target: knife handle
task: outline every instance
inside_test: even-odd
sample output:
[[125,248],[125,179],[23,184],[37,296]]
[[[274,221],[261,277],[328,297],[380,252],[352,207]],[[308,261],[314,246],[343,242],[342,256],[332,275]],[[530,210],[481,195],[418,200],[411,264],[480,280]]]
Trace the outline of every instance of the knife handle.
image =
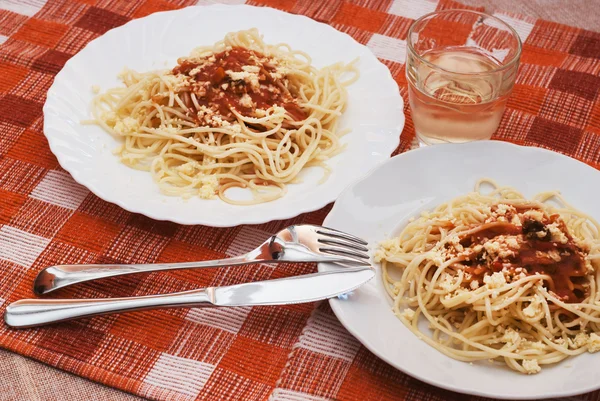
[[7,307],[4,318],[7,325],[14,328],[25,328],[39,326],[68,320],[105,314],[120,313],[162,308],[185,307],[213,306],[214,288],[201,289],[175,293],[134,297],[94,299],[27,299],[16,301]]

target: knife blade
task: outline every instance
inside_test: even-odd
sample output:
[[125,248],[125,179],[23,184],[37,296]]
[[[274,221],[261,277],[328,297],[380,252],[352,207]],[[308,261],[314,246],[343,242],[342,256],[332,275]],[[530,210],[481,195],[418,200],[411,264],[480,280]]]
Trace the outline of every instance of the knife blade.
[[25,328],[38,326],[85,317],[115,313],[121,313],[162,308],[187,307],[217,307],[240,306],[276,305],[311,302],[334,297],[351,291],[373,278],[375,271],[370,267],[357,267],[355,268],[341,268],[330,271],[298,276],[219,287],[212,287],[176,293],[135,297],[94,299],[26,299],[14,302],[7,307],[4,318],[7,325],[14,328]]

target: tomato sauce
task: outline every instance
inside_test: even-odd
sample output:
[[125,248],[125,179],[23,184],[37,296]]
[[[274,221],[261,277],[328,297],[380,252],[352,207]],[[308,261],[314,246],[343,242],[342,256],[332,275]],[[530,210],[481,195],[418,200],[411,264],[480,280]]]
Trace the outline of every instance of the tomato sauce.
[[[221,115],[229,119],[233,119],[230,108],[236,109],[240,114],[255,117],[254,110],[259,109],[265,110],[275,105],[284,107],[288,115],[298,122],[307,118],[306,112],[299,106],[294,98],[285,88],[284,80],[280,78],[275,78],[270,74],[276,72],[273,59],[269,62],[267,57],[255,51],[239,47],[235,47],[213,55],[214,61],[203,60],[194,62],[187,59],[182,61],[172,70],[173,74],[181,74],[188,75],[197,82],[207,82],[198,97],[198,103],[209,108],[216,108]],[[255,66],[259,68],[258,77],[259,87],[253,87],[243,80],[233,80],[225,71],[242,72],[244,66]],[[247,95],[252,99],[253,107],[249,107],[241,101],[243,95]]]
[[[513,271],[518,268],[523,268],[522,272],[529,276],[537,273],[550,276],[550,280],[545,281],[545,286],[564,301],[570,303],[583,301],[586,296],[586,289],[585,285],[587,272],[584,253],[574,242],[563,223],[557,215],[553,215],[544,221],[526,220],[520,225],[502,222],[486,224],[486,228],[461,239],[460,243],[464,246],[471,247],[478,244],[482,245],[500,235],[522,235],[524,241],[520,244],[520,248],[514,251],[514,256],[503,258],[497,257],[490,262],[483,257],[483,252],[472,256],[464,262],[465,270],[473,276],[473,280],[483,282],[483,275],[504,270]],[[556,223],[569,240],[565,243],[553,241],[546,224]],[[554,257],[550,256],[549,251]]]

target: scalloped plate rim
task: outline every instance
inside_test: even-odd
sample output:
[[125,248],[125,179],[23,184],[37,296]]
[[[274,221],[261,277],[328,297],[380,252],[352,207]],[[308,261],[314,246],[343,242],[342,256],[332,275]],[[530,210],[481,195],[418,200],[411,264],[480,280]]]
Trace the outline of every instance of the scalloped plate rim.
[[[354,46],[359,46],[366,49],[366,46],[360,44],[347,34],[339,31],[329,25],[318,22],[302,15],[289,14],[282,11],[267,7],[257,7],[246,5],[234,5],[215,4],[204,6],[191,6],[176,10],[158,12],[142,18],[132,20],[121,26],[112,29],[86,44],[78,53],[68,60],[57,75],[48,91],[48,97],[43,107],[44,121],[44,134],[48,140],[51,151],[56,156],[61,167],[69,173],[75,181],[84,186],[101,199],[105,200],[133,213],[139,213],[156,220],[169,221],[186,225],[201,224],[216,227],[230,227],[242,224],[259,224],[274,220],[288,219],[304,213],[320,209],[335,200],[336,195],[331,195],[303,207],[296,207],[292,210],[277,213],[278,209],[270,216],[253,216],[248,213],[234,221],[217,221],[197,216],[191,219],[173,218],[160,211],[156,211],[151,208],[136,207],[130,204],[131,200],[123,199],[118,195],[106,191],[99,187],[95,180],[85,176],[81,169],[66,160],[60,149],[60,138],[56,138],[50,134],[52,120],[51,113],[56,111],[52,96],[57,96],[56,91],[67,77],[64,76],[80,54],[94,49],[103,38],[126,32],[129,27],[159,19],[174,13],[182,13],[186,10],[191,9],[230,11],[234,9],[259,9],[263,12],[273,13],[280,18],[294,18],[319,27],[348,41],[352,42]],[[370,67],[380,69],[391,86],[386,92],[386,99],[395,92],[397,96],[396,111],[399,117],[396,125],[397,137],[393,140],[388,139],[389,143],[388,150],[381,155],[389,157],[398,145],[400,133],[404,127],[405,119],[403,111],[403,99],[399,94],[397,84],[386,67],[371,53],[374,63]],[[222,202],[216,198],[215,202]]]

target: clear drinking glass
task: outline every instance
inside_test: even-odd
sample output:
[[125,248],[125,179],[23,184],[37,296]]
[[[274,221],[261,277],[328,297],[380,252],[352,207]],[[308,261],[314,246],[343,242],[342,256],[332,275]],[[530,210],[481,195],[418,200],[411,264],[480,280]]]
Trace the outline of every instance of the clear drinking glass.
[[420,146],[448,142],[459,143],[490,138],[497,129],[516,78],[521,50],[521,41],[516,31],[502,20],[487,14],[465,10],[446,10],[428,14],[415,21],[408,31],[406,72],[412,117]]

